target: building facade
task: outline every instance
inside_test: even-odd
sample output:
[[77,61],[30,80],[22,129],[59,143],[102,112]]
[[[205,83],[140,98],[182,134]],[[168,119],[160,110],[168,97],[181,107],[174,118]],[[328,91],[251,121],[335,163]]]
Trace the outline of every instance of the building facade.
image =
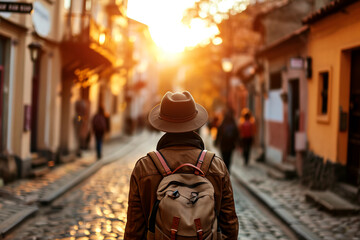
[[323,160],[335,164],[339,164],[345,168],[344,174],[338,176],[339,180],[347,182],[353,185],[359,185],[360,159],[359,129],[360,123],[360,94],[360,74],[359,70],[360,58],[360,22],[358,17],[360,13],[360,1],[338,1],[334,4],[329,5],[311,15],[303,21],[310,26],[308,46],[308,53],[312,60],[312,75],[308,82],[308,126],[307,130],[309,151]]
[[267,137],[265,141],[267,148],[266,156],[269,161],[280,162],[287,162],[297,166],[298,172],[301,176],[301,171],[303,154],[306,150],[306,131],[307,109],[307,79],[306,70],[307,48],[307,41],[308,27],[304,26],[287,36],[278,40],[261,51],[258,56],[262,58],[266,65],[266,69],[268,73],[267,82],[268,95],[265,101],[264,115],[266,134]]
[[31,168],[31,159],[39,159],[39,155],[43,154],[49,156],[49,152],[56,151],[59,143],[59,119],[61,79],[61,73],[60,69],[61,61],[59,45],[62,37],[57,30],[62,27],[60,21],[62,1],[51,2],[47,1],[34,1],[32,14],[9,13],[5,12],[0,14],[0,52],[1,92],[2,96],[1,107],[1,153],[10,161],[16,160],[17,174],[25,177]]
[[1,175],[6,182],[19,177],[40,174],[59,162],[70,158],[81,149],[92,148],[91,119],[100,105],[104,106],[108,116],[110,126],[107,136],[111,138],[120,136],[123,131],[123,123],[125,104],[124,88],[131,67],[128,41],[126,9],[128,1],[62,0],[57,1],[37,0],[28,2],[33,4],[33,10],[31,14],[0,12],[0,146],[1,159],[0,164]]
[[311,3],[303,1],[291,1],[263,14],[258,16],[258,28],[263,31],[264,46],[257,52],[257,60],[264,70],[258,74],[258,78],[263,80],[263,83],[259,83],[258,89],[264,96],[262,107],[263,113],[263,124],[262,141],[265,147],[265,156],[268,161],[272,163],[281,163],[286,162],[300,166],[299,159],[300,151],[305,151],[305,138],[307,103],[307,85],[305,67],[307,53],[306,46],[307,33],[308,29],[302,26],[301,20],[312,11],[312,7]]
[[122,123],[124,108],[124,88],[131,67],[128,63],[131,59],[127,58],[128,44],[126,8],[126,1],[96,1],[85,0],[81,1],[65,1],[63,23],[66,27],[63,32],[63,37],[61,45],[62,53],[62,110],[61,121],[60,152],[63,157],[75,152],[80,153],[82,149],[88,149],[93,143],[91,124],[92,117],[97,111],[100,106],[104,107],[109,120],[110,129],[107,137],[118,137],[122,132]]
[[147,122],[147,116],[150,111],[155,105],[159,103],[158,89],[159,75],[159,69],[157,55],[157,48],[153,40],[152,40],[148,26],[142,23],[132,19],[129,19],[129,37],[133,47],[133,56],[134,66],[129,77],[127,84],[127,93],[126,91],[127,99],[126,126],[128,134],[133,134],[136,130],[140,130],[148,125]]

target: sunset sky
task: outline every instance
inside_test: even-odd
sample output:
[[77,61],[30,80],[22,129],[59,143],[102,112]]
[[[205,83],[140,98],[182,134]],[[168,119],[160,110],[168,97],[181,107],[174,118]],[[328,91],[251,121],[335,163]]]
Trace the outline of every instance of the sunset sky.
[[181,23],[184,10],[192,6],[195,0],[155,0],[151,1],[147,0],[128,0],[128,16],[133,19],[143,23],[149,26],[150,32],[155,42],[163,51],[171,53],[183,51],[185,47],[195,46],[196,45],[207,40],[218,32],[217,27],[207,28],[204,22],[198,19],[191,22],[190,26],[186,26]]

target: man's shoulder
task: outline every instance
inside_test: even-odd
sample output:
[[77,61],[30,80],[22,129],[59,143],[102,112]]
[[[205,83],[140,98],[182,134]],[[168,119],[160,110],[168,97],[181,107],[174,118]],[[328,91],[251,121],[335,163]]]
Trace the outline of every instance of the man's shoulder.
[[227,168],[224,162],[221,157],[220,157],[215,154],[215,155],[212,160],[209,170],[209,174],[225,176],[227,173]]
[[143,165],[147,165],[151,162],[152,164],[152,162],[151,158],[147,155],[143,155],[145,156],[140,157],[137,161],[134,168],[140,168],[145,166]]
[[138,159],[133,170],[133,174],[140,178],[145,176],[153,174],[158,173],[156,166],[154,164],[152,159],[147,155],[145,155]]

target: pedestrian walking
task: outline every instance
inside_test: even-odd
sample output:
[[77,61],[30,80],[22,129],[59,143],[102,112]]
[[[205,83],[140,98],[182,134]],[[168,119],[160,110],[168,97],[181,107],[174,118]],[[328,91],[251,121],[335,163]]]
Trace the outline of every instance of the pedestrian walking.
[[187,91],[175,93],[168,92],[164,95],[159,105],[155,106],[149,114],[148,119],[150,124],[156,129],[165,132],[157,144],[156,151],[149,153],[138,160],[131,175],[127,216],[127,222],[125,230],[125,239],[211,239],[237,239],[238,233],[238,221],[235,209],[232,188],[229,175],[223,160],[214,154],[205,150],[203,140],[195,131],[204,125],[207,121],[208,115],[206,110],[200,105],[195,102],[191,94]]
[[239,122],[239,126],[241,141],[243,152],[244,161],[244,165],[248,165],[250,156],[253,139],[255,132],[255,119],[253,118],[251,113],[249,109],[245,108],[242,111],[242,115]]
[[223,120],[218,129],[216,138],[215,143],[215,145],[219,147],[221,152],[222,158],[224,161],[226,165],[229,172],[230,172],[230,169],[232,154],[235,148],[238,141],[239,135],[237,125],[234,118],[233,113],[233,111],[229,108],[227,108],[226,112],[225,112]]
[[98,161],[102,156],[102,147],[103,139],[108,127],[107,126],[107,120],[105,114],[104,108],[101,106],[99,106],[98,111],[94,116],[92,122],[92,126],[95,137],[96,143],[96,147],[97,157]]
[[81,157],[81,150],[83,150],[88,149],[88,145],[90,140],[91,134],[91,130],[89,112],[89,105],[88,101],[82,99],[75,102],[75,115],[73,119],[73,121],[77,145],[76,155]]

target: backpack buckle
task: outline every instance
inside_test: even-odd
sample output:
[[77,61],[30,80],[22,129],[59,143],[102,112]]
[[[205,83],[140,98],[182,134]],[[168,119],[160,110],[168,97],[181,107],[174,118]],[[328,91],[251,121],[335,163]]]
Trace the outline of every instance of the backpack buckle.
[[203,230],[201,224],[200,218],[194,220],[198,236],[198,238],[199,240],[203,240]]
[[170,230],[171,230],[171,240],[175,240],[178,227],[179,226],[180,218],[176,217],[173,217],[173,219],[172,226]]
[[177,190],[176,190],[172,193],[171,197],[174,199],[178,198],[180,195],[179,191]]
[[200,193],[196,192],[191,192],[191,196],[190,199],[189,199],[192,204],[195,204],[198,200],[199,199],[198,194]]

